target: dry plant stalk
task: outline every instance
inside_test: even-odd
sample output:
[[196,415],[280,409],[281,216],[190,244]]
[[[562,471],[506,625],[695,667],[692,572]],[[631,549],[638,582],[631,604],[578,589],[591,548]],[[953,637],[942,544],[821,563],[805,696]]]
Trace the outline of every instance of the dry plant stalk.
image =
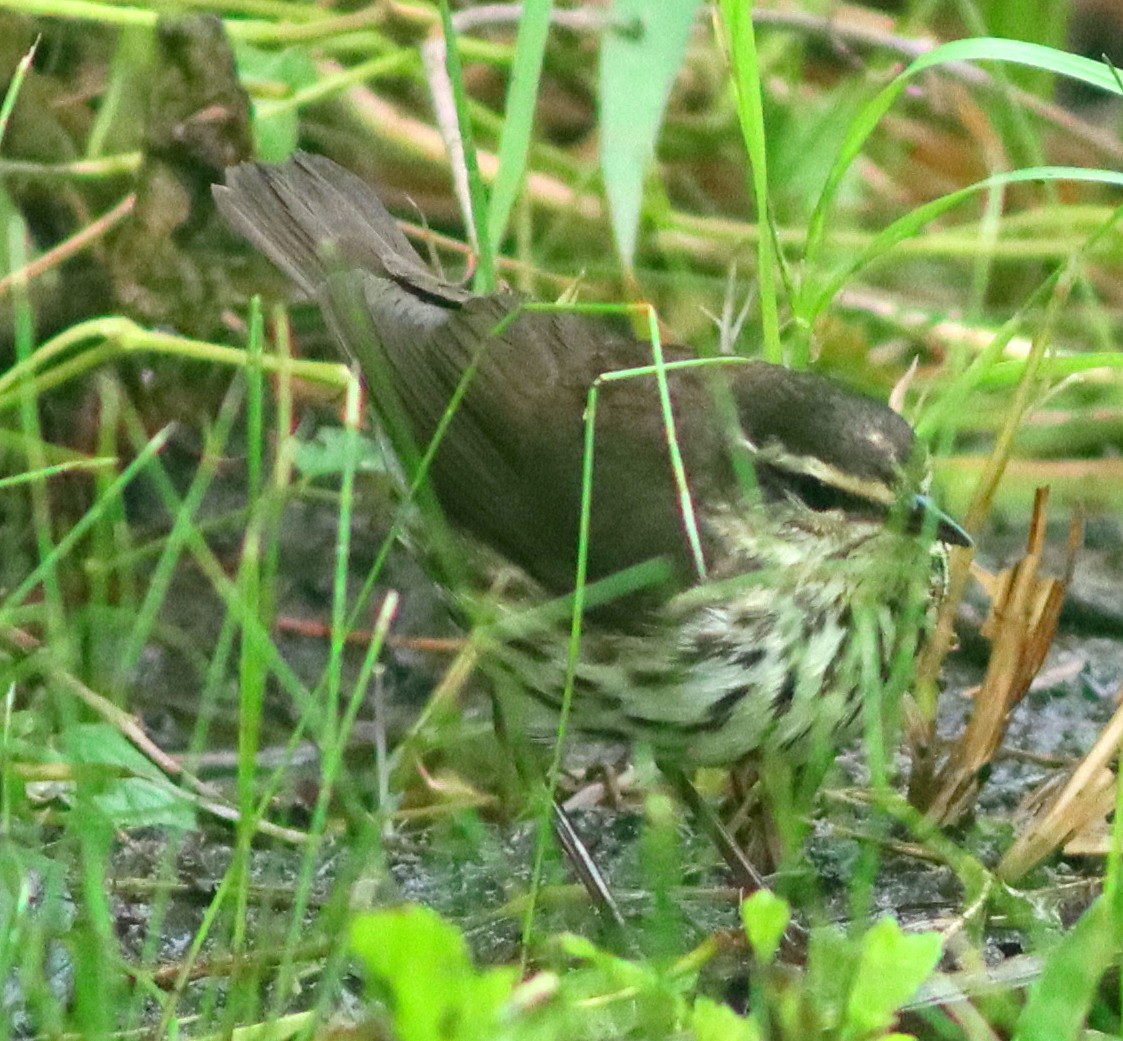
[[[1044,858],[1090,829],[1102,825],[1105,819],[1115,808],[1116,778],[1109,766],[1123,744],[1123,705],[1120,705],[1092,748],[1057,793],[1025,826],[998,866],[997,875],[1005,881],[1014,882]],[[1082,847],[1070,852],[1091,852]],[[1123,686],[1115,697],[1123,699]]]
[[[937,770],[934,744],[936,683],[942,662],[952,643],[955,612],[970,577],[972,549],[956,547],[951,554],[948,587],[933,631],[916,667],[916,692],[921,710],[909,725],[913,764],[909,782],[909,800],[914,806],[923,807],[935,821],[948,821],[959,815],[977,787],[977,781],[960,776],[970,789],[954,796],[950,771],[966,772],[971,759],[964,756],[957,762],[947,761]],[[1046,320],[1038,327],[1017,388],[993,448],[978,479],[972,502],[962,524],[968,533],[977,533],[988,514],[1000,481],[1010,459],[1016,431],[1044,386],[1040,370],[1059,314],[1079,274],[1076,256],[1059,274],[1048,302]],[[1044,523],[1041,513],[1047,493],[1039,490],[1035,498],[1034,531],[1030,533],[1028,558],[1018,566],[1022,570],[1029,568],[1033,575],[1019,579],[1033,586],[1044,537]],[[996,681],[1004,674],[1012,681],[1022,654],[1015,654],[1026,640],[1025,630],[1020,638],[1015,632],[1001,638],[1010,644],[1004,653],[1013,657],[1004,668],[995,664],[1000,657],[997,638],[990,665]],[[1016,684],[1009,682],[998,706],[990,711],[999,722],[995,728],[995,746],[1005,728],[1002,721],[1023,693],[1013,696]],[[1043,641],[1042,659],[1055,631],[1055,619]],[[989,740],[976,737],[976,759]],[[986,722],[978,721],[979,735],[986,735]],[[980,768],[994,751],[977,761]],[[992,690],[990,672],[984,690]],[[1063,596],[1063,587],[1057,598],[1056,611]],[[1021,610],[1028,604],[1022,591]]]
[[952,824],[971,808],[981,784],[980,772],[991,762],[1007,729],[1010,714],[1027,692],[1052,643],[1064,596],[1071,578],[1075,555],[1082,541],[1083,526],[1079,519],[1073,519],[1069,533],[1066,572],[1063,578],[1041,578],[1039,574],[1046,533],[1045,511],[1049,490],[1040,487],[1036,493],[1025,557],[993,580],[991,611],[981,632],[993,642],[985,680],[974,693],[974,706],[968,725],[935,777],[934,793],[927,810],[929,818],[941,825]]

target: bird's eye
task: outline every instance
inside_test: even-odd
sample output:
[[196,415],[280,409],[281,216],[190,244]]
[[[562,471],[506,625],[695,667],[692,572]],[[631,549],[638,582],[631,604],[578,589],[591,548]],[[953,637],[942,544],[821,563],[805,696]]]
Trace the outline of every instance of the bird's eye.
[[883,517],[886,512],[885,504],[875,499],[844,488],[820,476],[795,467],[757,460],[756,473],[767,493],[775,497],[794,497],[811,510],[819,513],[836,510],[855,517]]
[[791,489],[798,498],[811,509],[819,512],[834,509],[843,509],[847,506],[845,500],[851,497],[812,475],[803,473],[791,473],[785,476]]
[[837,510],[851,516],[879,517],[884,515],[885,511],[884,505],[850,491],[839,488],[816,476],[805,473],[787,473],[786,478],[787,487],[810,509],[817,512]]

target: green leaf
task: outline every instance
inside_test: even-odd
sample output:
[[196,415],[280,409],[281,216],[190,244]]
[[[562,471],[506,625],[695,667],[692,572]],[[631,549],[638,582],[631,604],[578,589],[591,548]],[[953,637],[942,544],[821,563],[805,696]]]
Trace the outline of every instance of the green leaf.
[[882,918],[862,938],[860,958],[848,1001],[842,1036],[846,1038],[860,1038],[883,1031],[892,1023],[896,1011],[911,998],[937,966],[941,953],[941,940],[937,933],[906,934],[893,918]]
[[652,962],[629,960],[602,949],[583,937],[567,933],[558,938],[559,946],[569,958],[584,961],[603,974],[604,978],[612,981],[613,985],[620,988],[633,988],[637,991],[644,991],[660,985],[660,975]]
[[7,192],[0,186],[0,225],[10,230],[0,241],[0,270],[7,272],[14,270],[18,259],[12,255],[11,248],[12,235],[18,235],[18,241],[31,241],[31,237],[21,210],[16,206]]
[[[161,826],[181,830],[194,830],[197,826],[194,808],[188,799],[169,783],[161,770],[128,741],[117,729],[106,723],[75,724],[64,732],[65,761],[76,766],[105,768],[108,775],[89,801],[116,827]],[[120,773],[132,775],[119,778]]]
[[489,209],[489,240],[498,251],[507,226],[510,213],[522,183],[526,167],[543,58],[548,32],[552,0],[527,0],[521,13],[498,153],[499,163]]
[[64,748],[67,762],[76,765],[110,766],[139,777],[155,781],[164,779],[163,772],[127,740],[117,729],[106,723],[75,724],[66,730],[64,736]]
[[[295,465],[303,477],[311,479],[327,476],[338,476],[350,470],[355,472],[386,473],[383,454],[373,442],[364,438],[355,438],[342,428],[326,427],[318,430],[312,440],[301,442],[295,456]],[[352,454],[357,457],[352,461]]]
[[601,162],[616,244],[624,263],[630,267],[634,256],[645,172],[652,155],[671,89],[682,63],[698,0],[653,4],[645,0],[615,0],[612,11],[612,24],[602,40],[599,94],[601,138]]
[[612,957],[599,950],[591,940],[573,933],[564,933],[558,939],[558,943],[561,949],[567,957],[593,962],[603,958]]
[[393,1020],[395,1035],[402,1041],[491,1041],[499,1034],[500,1012],[518,980],[518,970],[503,968],[479,972],[474,967],[462,934],[429,908],[412,906],[357,916],[351,927],[351,947],[365,964],[370,992],[383,1000]]
[[[1057,48],[1066,47],[1071,9],[1070,0],[1042,4],[1039,0],[982,0],[979,9],[986,35],[999,38],[1009,38]],[[1052,77],[1028,69],[1023,71],[1015,69],[1009,73],[1010,82],[1048,98],[1052,88]]]
[[759,1027],[754,1019],[740,1016],[727,1005],[713,1001],[704,997],[699,997],[695,1002],[692,1010],[691,1025],[696,1041],[759,1041],[761,1035]]
[[[309,53],[302,48],[289,48],[279,52],[261,50],[243,43],[235,50],[240,79],[249,85],[255,81],[281,85],[291,95],[318,82],[317,69]],[[298,144],[300,115],[297,109],[285,100],[272,98],[252,98],[252,124],[256,153],[265,161],[278,162],[288,157]]]
[[740,910],[743,927],[758,962],[768,965],[774,958],[790,919],[790,907],[785,900],[768,890],[762,888],[742,902]]
[[197,822],[193,806],[188,800],[166,784],[158,785],[139,777],[131,777],[112,782],[90,800],[114,826],[123,828],[160,827],[183,831],[197,830]]
[[1085,1021],[1103,975],[1112,964],[1116,949],[1119,926],[1113,919],[1109,902],[1100,896],[1087,910],[1049,958],[1041,977],[1032,989],[1015,1027],[1013,1041],[1064,1041],[1082,1036]]

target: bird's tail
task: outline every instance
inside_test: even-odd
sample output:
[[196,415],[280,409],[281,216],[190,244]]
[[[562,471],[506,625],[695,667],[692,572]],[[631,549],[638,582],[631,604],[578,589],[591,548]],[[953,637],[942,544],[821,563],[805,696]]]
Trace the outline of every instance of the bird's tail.
[[325,157],[299,152],[282,164],[246,163],[226,170],[226,185],[214,185],[213,192],[218,209],[233,227],[312,297],[317,297],[335,271],[359,269],[391,281],[431,302],[454,307],[466,298],[467,292],[438,278],[420,258],[373,190],[363,180]]

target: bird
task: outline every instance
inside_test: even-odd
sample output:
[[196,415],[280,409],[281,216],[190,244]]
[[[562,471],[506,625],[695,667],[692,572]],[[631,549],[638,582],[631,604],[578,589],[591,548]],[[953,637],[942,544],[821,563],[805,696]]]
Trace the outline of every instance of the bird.
[[[865,689],[888,676],[894,662],[913,658],[942,595],[947,546],[969,544],[969,537],[927,494],[928,462],[911,426],[897,412],[824,376],[758,360],[703,362],[687,346],[666,345],[661,364],[653,363],[652,344],[602,316],[543,306],[509,287],[480,295],[438,273],[422,260],[370,185],[326,157],[298,152],[281,164],[246,163],[230,168],[213,196],[226,222],[319,305],[344,352],[357,363],[387,437],[409,473],[424,469],[425,487],[451,531],[517,576],[497,638],[486,643],[485,658],[537,703],[559,711],[567,685],[572,691],[570,726],[592,735],[644,742],[673,769],[728,765],[775,752],[804,757],[817,742],[839,743],[855,732]],[[568,610],[519,625],[522,610],[573,596],[588,593],[575,657]]]

